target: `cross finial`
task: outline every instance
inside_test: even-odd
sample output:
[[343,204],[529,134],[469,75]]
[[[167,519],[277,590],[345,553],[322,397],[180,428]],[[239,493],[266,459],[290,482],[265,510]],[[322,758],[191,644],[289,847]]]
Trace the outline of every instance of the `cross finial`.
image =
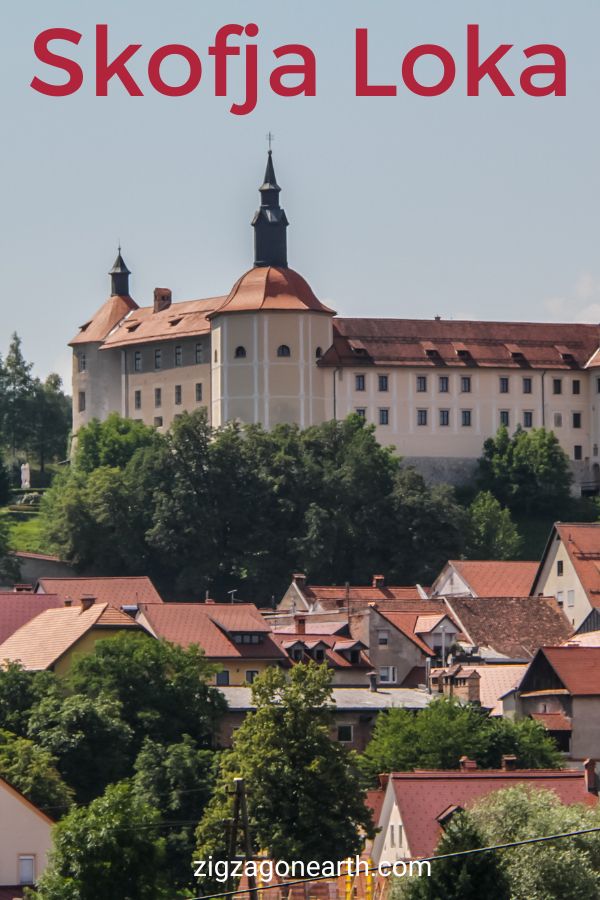
[[270,131],[267,134],[267,139],[269,148],[269,152],[273,151],[272,150],[272,143],[275,138],[274,134]]

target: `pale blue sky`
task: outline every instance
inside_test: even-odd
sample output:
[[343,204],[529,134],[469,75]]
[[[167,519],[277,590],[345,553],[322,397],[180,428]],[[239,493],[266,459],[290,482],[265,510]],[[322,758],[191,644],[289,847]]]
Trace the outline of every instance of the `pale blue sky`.
[[[2,202],[0,261],[3,282],[0,347],[4,353],[10,332],[17,329],[38,373],[69,372],[68,340],[104,300],[118,237],[133,275],[132,292],[139,304],[149,304],[154,285],[172,287],[176,300],[225,293],[252,261],[252,217],[264,168],[267,130],[273,130],[276,168],[289,221],[289,263],[308,278],[319,297],[345,315],[600,321],[599,193],[600,4],[595,0],[487,0],[304,1],[143,0],[28,0],[3,10],[0,40],[3,122],[1,146]],[[134,41],[144,45],[131,69],[147,85],[143,64],[153,50],[167,42],[188,43],[201,55],[205,73],[199,89],[187,98],[129,97],[116,82],[108,98],[93,97],[94,24],[108,23],[115,51]],[[479,99],[465,97],[466,24],[480,23],[483,47],[490,51],[501,41],[516,44],[502,70],[517,84],[524,46],[548,41],[563,47],[569,63],[566,99],[501,98],[488,88]],[[354,30],[369,27],[373,78],[399,82],[403,54],[417,43],[440,43],[452,51],[459,67],[451,92],[434,99],[415,97],[401,87],[397,98],[357,98],[354,94]],[[227,112],[232,99],[214,98],[212,62],[206,53],[220,24],[254,21],[260,26],[261,77],[259,107],[244,119]],[[72,52],[87,66],[85,87],[73,97],[58,100],[39,96],[28,86],[34,74],[50,76],[32,54],[33,37],[51,25],[81,30],[85,40]],[[299,41],[315,49],[318,67],[317,98],[280,99],[267,88],[274,46]],[[231,64],[232,88],[240,70]]]

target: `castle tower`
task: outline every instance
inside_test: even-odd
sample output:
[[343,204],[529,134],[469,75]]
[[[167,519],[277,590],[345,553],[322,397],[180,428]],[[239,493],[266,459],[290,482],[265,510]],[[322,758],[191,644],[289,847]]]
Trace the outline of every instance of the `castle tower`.
[[304,428],[326,419],[324,371],[317,366],[318,359],[332,343],[332,318],[335,313],[320,302],[304,278],[287,265],[287,217],[279,202],[280,189],[275,176],[272,153],[269,149],[264,182],[260,188],[261,202],[252,222],[255,239],[255,265],[238,280],[225,300],[209,317],[211,325],[212,424],[217,426],[234,419],[247,423],[259,423],[268,428],[280,423],[297,423]]

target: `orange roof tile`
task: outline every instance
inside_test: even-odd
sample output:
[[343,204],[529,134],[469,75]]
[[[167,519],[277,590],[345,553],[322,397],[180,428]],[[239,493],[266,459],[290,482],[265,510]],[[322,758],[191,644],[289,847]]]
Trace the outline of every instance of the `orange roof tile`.
[[570,694],[577,696],[595,696],[600,695],[600,647],[555,647],[545,646],[539,652],[525,674],[519,688],[526,693],[529,689],[529,673],[540,666],[540,657],[545,657],[561,682]]
[[209,318],[219,315],[236,312],[276,311],[280,310],[304,312],[309,311],[318,312],[334,315],[334,311],[323,305],[316,297],[307,281],[293,269],[270,266],[252,268],[238,280],[223,303],[210,314]]
[[158,312],[154,312],[154,306],[138,308],[118,325],[107,337],[103,345],[102,350],[147,343],[146,342],[168,340],[208,334],[210,330],[210,324],[207,317],[223,301],[223,297],[212,298],[177,302]]
[[109,333],[128,313],[138,309],[137,305],[131,297],[113,295],[106,301],[87,323],[81,326],[79,333],[70,342],[70,346],[81,344],[104,341]]
[[60,597],[55,594],[37,594],[29,592],[0,592],[0,644],[22,626],[46,610],[53,608],[59,608],[64,605]]
[[600,608],[600,523],[556,523],[555,528],[567,551],[568,555],[591,605]]
[[126,605],[135,605],[141,603],[164,603],[150,579],[146,576],[132,576],[130,577],[86,577],[60,578],[44,577],[38,580],[36,590],[46,594],[53,593],[59,597],[63,606],[65,599],[70,599],[75,603],[79,603],[83,597],[93,596],[98,603],[107,603],[118,609]]
[[539,722],[549,731],[572,731],[572,721],[562,712],[554,712],[552,713],[532,713],[530,717]]
[[373,602],[392,601],[418,601],[423,602],[423,598],[416,586],[385,586],[380,587],[366,586],[327,586],[311,585],[303,588],[302,592],[305,599],[314,603],[318,602],[324,608],[333,608],[346,606],[348,600],[355,605],[366,605]]
[[500,561],[450,560],[449,563],[477,597],[512,597],[525,596],[529,594],[538,568],[538,561]]

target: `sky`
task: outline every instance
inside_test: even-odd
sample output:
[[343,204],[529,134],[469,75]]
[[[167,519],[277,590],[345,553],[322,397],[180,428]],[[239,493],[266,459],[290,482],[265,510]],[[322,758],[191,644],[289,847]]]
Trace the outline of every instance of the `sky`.
[[[172,288],[175,301],[224,294],[252,263],[252,219],[265,166],[267,132],[272,131],[275,166],[288,219],[289,264],[306,277],[321,300],[345,316],[429,317],[600,322],[599,199],[600,119],[598,115],[600,6],[596,0],[477,0],[305,0],[302,4],[288,0],[126,0],[27,0],[0,12],[0,101],[2,109],[0,259],[3,286],[0,313],[0,352],[5,353],[12,331],[17,331],[39,377],[58,370],[70,388],[70,340],[108,296],[108,274],[120,240],[131,275],[131,293],[140,305],[149,305],[155,285]],[[243,95],[242,61],[229,61],[229,97],[214,97],[214,62],[207,52],[219,27],[230,22],[259,26],[259,104],[252,114],[234,117],[228,108]],[[79,45],[59,48],[84,68],[84,86],[69,98],[46,98],[29,87],[34,74],[49,81],[62,77],[34,58],[34,37],[50,27],[72,28],[84,35]],[[185,98],[164,97],[152,90],[147,77],[148,56],[166,43],[187,44],[200,55],[204,74],[197,90]],[[402,59],[411,48],[424,42],[445,46],[456,60],[457,78],[449,92],[434,98],[417,97],[401,84]],[[530,98],[517,89],[526,46],[539,43],[556,43],[567,56],[567,97]],[[289,42],[309,45],[317,58],[317,96],[280,99],[268,87],[276,47]],[[466,96],[466,25],[480,24],[482,54],[505,42],[515,45],[501,65],[517,96],[501,97],[489,83],[478,98]],[[114,78],[107,97],[95,97],[95,25],[108,24],[110,53],[115,55],[131,43],[143,44],[129,67],[146,95],[131,98]],[[369,64],[373,81],[399,84],[397,97],[355,97],[354,39],[357,27],[369,29]],[[164,67],[165,78],[184,80],[184,70],[175,63]],[[422,63],[418,77],[434,80],[440,70]]]

